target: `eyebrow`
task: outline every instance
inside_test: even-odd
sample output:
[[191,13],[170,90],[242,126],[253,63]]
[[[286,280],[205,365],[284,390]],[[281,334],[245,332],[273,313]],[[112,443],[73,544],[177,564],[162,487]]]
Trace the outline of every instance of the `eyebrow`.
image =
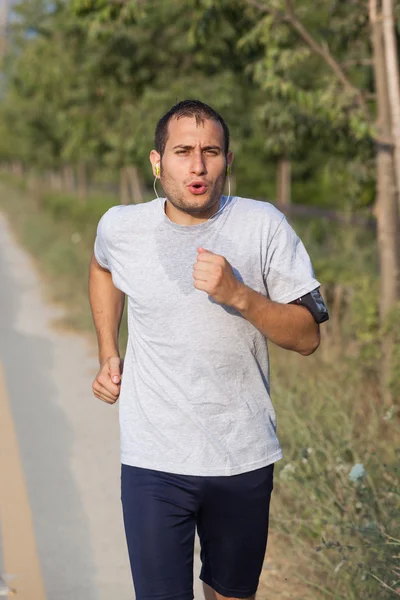
[[[178,148],[186,150],[190,150],[194,148],[193,146],[180,144],[173,147],[173,150],[178,149]],[[210,145],[203,147],[202,150],[217,150],[221,151],[222,150],[220,146],[216,145]]]

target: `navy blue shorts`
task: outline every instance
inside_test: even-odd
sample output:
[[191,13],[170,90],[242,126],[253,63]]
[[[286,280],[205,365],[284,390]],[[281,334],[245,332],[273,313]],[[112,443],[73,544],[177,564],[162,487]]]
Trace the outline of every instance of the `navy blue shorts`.
[[256,593],[267,545],[270,500],[273,484],[273,465],[239,475],[206,477],[181,475],[122,465],[121,483],[124,523],[136,596],[136,600],[193,600],[193,569],[195,530],[197,526],[201,547],[202,568],[200,578],[222,596],[237,598],[248,598]]

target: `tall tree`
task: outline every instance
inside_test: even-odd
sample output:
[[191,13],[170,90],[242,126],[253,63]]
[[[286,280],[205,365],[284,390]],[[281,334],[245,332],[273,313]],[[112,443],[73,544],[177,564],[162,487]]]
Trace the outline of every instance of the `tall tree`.
[[382,0],[382,7],[379,15],[382,21],[385,52],[385,68],[390,106],[390,111],[392,126],[392,137],[394,144],[394,166],[396,175],[398,202],[400,210],[400,88],[399,67],[394,12],[394,5],[393,0]]

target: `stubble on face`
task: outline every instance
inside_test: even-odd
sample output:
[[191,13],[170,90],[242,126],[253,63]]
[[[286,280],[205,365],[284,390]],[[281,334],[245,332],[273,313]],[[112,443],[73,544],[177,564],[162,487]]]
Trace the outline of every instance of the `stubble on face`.
[[[204,198],[199,195],[197,203],[193,198],[190,203],[186,200],[184,194],[176,185],[172,178],[168,176],[163,167],[161,159],[160,168],[160,181],[167,198],[175,208],[189,215],[198,217],[211,212],[213,208],[218,208],[219,203],[226,181],[226,173],[224,172],[216,179],[211,189],[208,200],[204,204]],[[190,178],[185,184],[190,184]]]

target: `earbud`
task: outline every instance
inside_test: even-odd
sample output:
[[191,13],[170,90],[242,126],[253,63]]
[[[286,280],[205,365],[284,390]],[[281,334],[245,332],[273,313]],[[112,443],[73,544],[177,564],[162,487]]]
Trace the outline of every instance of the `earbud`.
[[158,163],[155,167],[156,176],[158,177],[160,174],[160,168]]

